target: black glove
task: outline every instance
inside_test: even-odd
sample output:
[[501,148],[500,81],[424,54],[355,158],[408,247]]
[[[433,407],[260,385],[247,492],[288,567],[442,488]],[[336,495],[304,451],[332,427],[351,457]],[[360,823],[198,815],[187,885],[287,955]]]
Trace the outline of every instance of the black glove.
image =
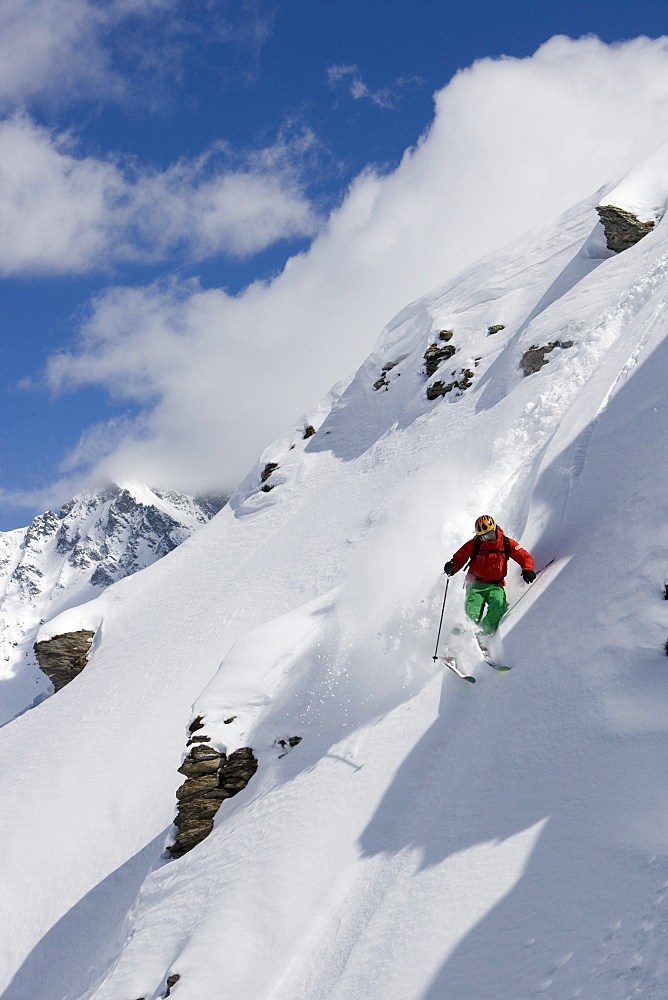
[[444,565],[444,573],[451,577],[454,573],[454,562],[451,560]]
[[525,583],[530,584],[535,581],[536,575],[534,570],[527,569],[523,569],[521,573],[523,579]]

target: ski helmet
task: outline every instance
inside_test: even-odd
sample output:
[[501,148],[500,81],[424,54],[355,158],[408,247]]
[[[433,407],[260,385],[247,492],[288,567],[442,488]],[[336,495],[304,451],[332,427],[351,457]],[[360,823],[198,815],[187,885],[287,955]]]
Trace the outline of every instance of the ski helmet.
[[496,525],[494,519],[489,515],[482,515],[475,521],[475,531],[477,536],[482,536],[496,529]]

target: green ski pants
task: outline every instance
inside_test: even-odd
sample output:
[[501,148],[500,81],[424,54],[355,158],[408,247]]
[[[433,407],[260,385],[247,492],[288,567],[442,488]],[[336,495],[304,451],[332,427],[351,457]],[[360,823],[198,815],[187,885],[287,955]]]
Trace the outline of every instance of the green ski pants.
[[483,634],[493,634],[497,629],[500,621],[507,609],[508,604],[504,587],[496,583],[475,582],[467,585],[467,594],[465,604],[466,615],[475,623],[481,623]]

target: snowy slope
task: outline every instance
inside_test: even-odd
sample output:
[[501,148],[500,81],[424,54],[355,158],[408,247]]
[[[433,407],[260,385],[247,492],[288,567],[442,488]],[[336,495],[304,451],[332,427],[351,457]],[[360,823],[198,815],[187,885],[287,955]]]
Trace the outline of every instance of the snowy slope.
[[[668,530],[665,525],[668,244],[666,223],[619,257],[608,252],[595,211],[601,192],[551,225],[531,234],[404,310],[386,329],[358,374],[308,417],[318,433],[304,440],[303,425],[268,449],[222,513],[161,561],[48,624],[41,637],[84,626],[97,630],[90,665],[69,687],[2,729],[2,915],[8,934],[1,955],[2,1000],[152,1000],[165,994],[167,976],[179,974],[172,997],[242,1000],[487,1000],[666,997],[668,964],[662,944],[668,930],[667,669],[668,604],[662,600]],[[435,667],[431,659],[443,592],[442,566],[485,510],[534,553],[538,566],[556,560],[528,593],[511,571],[510,598],[526,595],[503,627],[504,653],[515,669],[497,675],[461,639],[460,657],[478,678],[472,686]],[[244,792],[222,806],[210,837],[179,861],[165,861],[188,723],[199,713],[218,747],[253,746],[260,767]],[[458,351],[428,381],[422,372],[424,352],[447,328]],[[426,385],[472,370],[471,386],[428,401]],[[526,378],[519,367],[525,351],[557,342],[540,371]],[[446,632],[461,617],[463,593],[456,577],[448,598]],[[297,735],[303,741],[287,753],[275,741]],[[384,388],[373,390],[383,367],[394,362]],[[261,473],[268,462],[276,468],[261,490]]]
[[36,701],[42,700],[51,689],[50,680],[38,669],[32,645],[40,625],[66,609],[89,601],[110,584],[152,564],[187,538],[220,508],[223,498],[195,498],[169,490],[152,490],[141,484],[133,483],[80,494],[64,505],[58,514],[48,511],[36,517],[28,527],[0,534],[0,706],[0,725],[4,723]]
[[656,222],[664,216],[666,209],[666,177],[668,173],[668,141],[660,146],[633,169],[619,184],[607,191],[601,205],[612,205],[629,212],[644,222]]

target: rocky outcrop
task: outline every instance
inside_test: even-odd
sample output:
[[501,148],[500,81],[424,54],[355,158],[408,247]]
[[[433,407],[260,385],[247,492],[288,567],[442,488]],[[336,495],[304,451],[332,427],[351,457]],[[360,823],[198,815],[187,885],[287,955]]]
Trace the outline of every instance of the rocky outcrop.
[[90,645],[94,636],[93,631],[81,630],[76,632],[66,633],[34,644],[34,651],[41,670],[48,676],[57,692],[77,676],[86,666]]
[[275,484],[270,484],[266,482],[275,470],[279,468],[278,463],[273,462],[265,463],[265,466],[261,474],[260,479],[262,484],[261,491],[266,493],[275,488]]
[[302,741],[302,737],[298,736],[294,736],[286,739],[280,739],[275,742],[275,745],[282,748],[285,752],[279,755],[279,759],[285,756],[289,751],[289,750],[294,748]]
[[[176,985],[181,978],[180,974],[172,974],[167,977],[165,985],[167,991],[162,995],[165,1000],[171,995],[172,987]],[[145,996],[137,999],[140,1000],[146,1000]]]
[[304,428],[303,436],[303,440],[307,439],[316,434],[316,431],[313,425],[309,424]]
[[[380,378],[373,384],[373,388],[377,391],[382,388],[389,389],[390,383],[388,379],[388,374],[400,364],[406,357],[405,353],[395,360],[388,362],[382,366]],[[398,377],[401,373],[397,373]]]
[[542,367],[548,363],[545,355],[551,352],[556,348],[566,349],[573,346],[573,341],[561,341],[557,340],[542,346],[534,345],[524,353],[520,362],[520,366],[525,376],[538,372]]
[[427,398],[431,400],[444,396],[454,390],[464,391],[470,387],[475,373],[470,369],[460,369],[458,373],[456,370],[451,373],[452,381],[447,383],[441,380],[432,383],[427,389]]
[[495,325],[488,326],[488,335],[494,335],[504,329],[505,329],[505,324],[497,324]]
[[178,807],[174,823],[178,831],[174,843],[167,849],[173,858],[181,857],[206,838],[213,828],[214,819],[223,801],[234,796],[244,789],[256,771],[258,764],[251,748],[247,747],[237,749],[229,755],[217,750],[208,743],[209,738],[206,734],[191,735],[202,728],[202,722],[199,716],[190,726],[190,751],[177,771],[187,779],[176,791]]
[[424,354],[424,366],[426,377],[431,377],[437,370],[442,362],[453,356],[456,351],[456,347],[452,344],[446,342],[453,338],[453,332],[448,330],[440,330],[438,339],[446,344],[434,342],[428,347]]
[[261,482],[265,482],[279,466],[278,463],[273,462],[265,463],[265,466],[260,476]]
[[655,225],[654,221],[643,222],[630,212],[612,205],[603,205],[596,208],[603,225],[608,249],[612,250],[618,253],[628,249],[651,232]]

